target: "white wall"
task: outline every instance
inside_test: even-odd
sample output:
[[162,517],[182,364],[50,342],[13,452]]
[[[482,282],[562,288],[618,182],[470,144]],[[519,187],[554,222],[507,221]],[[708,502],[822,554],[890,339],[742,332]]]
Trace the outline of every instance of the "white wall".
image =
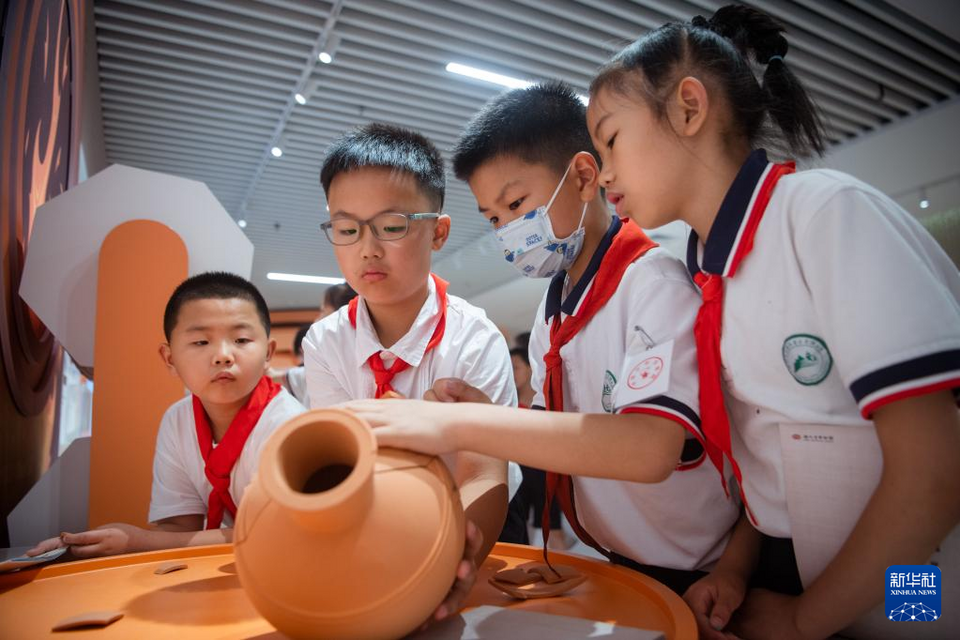
[[[836,147],[823,159],[823,166],[847,172],[873,185],[892,197],[913,214],[921,217],[960,206],[960,99],[955,99],[923,111],[914,116]],[[920,209],[921,190],[925,190],[931,206],[924,210]]]
[[535,313],[550,280],[524,277],[518,274],[516,279],[470,298],[468,302],[485,310],[488,316],[507,336],[512,348],[512,338],[518,334],[530,330],[533,325]]

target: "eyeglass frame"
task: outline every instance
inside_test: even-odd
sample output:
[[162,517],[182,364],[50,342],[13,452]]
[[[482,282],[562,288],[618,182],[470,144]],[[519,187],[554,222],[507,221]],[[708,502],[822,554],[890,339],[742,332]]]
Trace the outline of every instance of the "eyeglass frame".
[[[325,222],[321,223],[320,227],[328,241],[335,246],[349,246],[359,242],[361,235],[359,232],[353,241],[346,243],[338,243],[334,242],[330,235],[330,230],[336,220],[346,219],[356,223],[359,227],[368,226],[375,237],[382,242],[389,242],[402,240],[409,233],[411,221],[427,219],[439,219],[443,214],[439,212],[407,213],[398,212],[386,211],[377,214],[368,220],[359,220],[355,218],[342,218],[332,219]],[[397,238],[385,239],[380,237],[374,225],[372,225],[373,221],[384,215],[396,215],[403,216],[406,220],[406,228],[402,236]]]

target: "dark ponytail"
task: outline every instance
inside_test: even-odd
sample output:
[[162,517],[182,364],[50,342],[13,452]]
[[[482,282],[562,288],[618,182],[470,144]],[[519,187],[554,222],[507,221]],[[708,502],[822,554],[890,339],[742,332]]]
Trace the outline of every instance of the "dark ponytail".
[[[760,10],[742,5],[728,5],[718,10],[709,20],[698,16],[688,23],[669,23],[647,34],[628,46],[601,69],[589,88],[593,96],[603,87],[623,94],[632,89],[637,90],[660,118],[665,114],[666,102],[679,80],[688,75],[698,75],[708,88],[717,87],[725,94],[736,133],[745,137],[752,147],[763,138],[773,138],[774,145],[783,146],[794,158],[824,153],[824,131],[818,110],[800,82],[785,62],[788,46],[781,23]],[[765,70],[759,83],[749,62],[750,58]],[[765,127],[768,115],[773,127]]]

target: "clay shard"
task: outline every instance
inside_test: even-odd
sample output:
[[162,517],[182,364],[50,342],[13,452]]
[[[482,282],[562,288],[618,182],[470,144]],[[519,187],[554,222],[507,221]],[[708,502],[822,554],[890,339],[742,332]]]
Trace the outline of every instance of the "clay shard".
[[587,577],[572,567],[561,565],[553,565],[553,570],[544,563],[529,563],[512,569],[499,572],[490,578],[487,582],[509,596],[522,600],[552,597],[562,595],[586,581]]
[[500,582],[490,578],[489,583],[502,592],[514,598],[522,600],[555,597],[565,594],[577,586],[585,582],[587,578],[584,574],[577,578],[573,578],[559,583],[549,584],[541,581],[531,585],[521,587]]
[[498,581],[519,586],[536,583],[540,581],[541,577],[536,574],[530,573],[518,567],[513,569],[503,570],[496,573],[492,578]]
[[114,611],[92,611],[66,618],[58,622],[52,629],[52,631],[62,631],[87,627],[105,627],[115,622],[124,616],[124,612]]
[[571,567],[563,565],[548,565],[544,563],[537,563],[539,564],[524,565],[524,569],[528,572],[541,576],[544,581],[549,584],[555,584],[580,575],[579,572]]
[[153,572],[156,574],[161,575],[173,572],[180,570],[186,569],[188,565],[182,562],[169,562],[161,565]]

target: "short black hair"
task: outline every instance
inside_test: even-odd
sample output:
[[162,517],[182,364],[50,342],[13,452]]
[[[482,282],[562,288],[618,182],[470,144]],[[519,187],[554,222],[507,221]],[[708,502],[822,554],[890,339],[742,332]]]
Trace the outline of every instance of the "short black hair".
[[529,360],[528,350],[524,348],[518,347],[514,347],[509,350],[510,357],[516,356],[520,357],[528,366],[530,365]]
[[526,331],[517,335],[514,339],[514,345],[516,348],[520,348],[526,351],[529,349],[529,344],[531,336],[531,331]]
[[271,329],[269,310],[264,299],[256,287],[249,281],[235,274],[223,272],[206,272],[189,277],[175,289],[166,306],[164,314],[164,333],[168,342],[177,323],[180,310],[187,302],[203,299],[230,299],[237,298],[253,302],[260,320],[269,337]]
[[293,343],[293,353],[296,355],[302,355],[303,351],[302,346],[302,342],[312,325],[308,323],[301,326],[296,332]]
[[445,195],[445,175],[442,157],[436,146],[421,134],[412,130],[381,123],[370,123],[350,131],[334,142],[328,150],[321,169],[320,179],[324,192],[328,197],[331,183],[338,174],[366,167],[386,168],[413,176],[424,195],[428,197],[438,213],[442,208]]
[[563,172],[575,154],[582,151],[590,152],[599,163],[599,157],[593,145],[586,122],[586,107],[572,87],[562,81],[548,81],[525,88],[508,91],[491,100],[466,125],[453,151],[453,170],[458,179],[467,181],[482,164],[501,156],[513,156],[527,163],[546,165],[559,173]]
[[324,293],[323,304],[331,307],[336,311],[348,303],[357,296],[357,292],[347,283],[340,283],[342,284],[333,285],[327,288]]

